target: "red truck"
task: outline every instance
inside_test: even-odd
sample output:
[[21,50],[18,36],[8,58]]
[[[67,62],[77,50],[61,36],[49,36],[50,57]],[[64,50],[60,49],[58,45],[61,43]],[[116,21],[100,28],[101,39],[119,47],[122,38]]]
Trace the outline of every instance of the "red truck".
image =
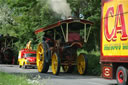
[[31,67],[35,68],[36,66],[36,51],[27,49],[23,49],[19,51],[18,62],[19,62],[19,66],[20,68],[23,67],[24,68]]
[[116,78],[118,85],[128,85],[128,27],[128,0],[102,0],[101,15],[101,55],[100,59],[102,70],[102,77],[109,79],[112,79]]
[[27,46],[26,47],[26,48],[20,50],[19,53],[18,60],[20,69],[22,66],[24,68],[31,67],[35,68],[36,66],[36,51],[32,50],[31,45],[30,47],[31,42],[32,41],[28,42]]

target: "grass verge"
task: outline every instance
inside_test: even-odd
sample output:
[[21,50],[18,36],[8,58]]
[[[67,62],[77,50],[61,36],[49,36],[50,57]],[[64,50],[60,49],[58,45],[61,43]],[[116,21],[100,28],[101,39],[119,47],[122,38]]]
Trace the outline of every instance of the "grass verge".
[[0,85],[33,85],[31,84],[26,80],[28,80],[27,77],[22,75],[22,76],[11,74],[6,73],[2,72],[0,72]]

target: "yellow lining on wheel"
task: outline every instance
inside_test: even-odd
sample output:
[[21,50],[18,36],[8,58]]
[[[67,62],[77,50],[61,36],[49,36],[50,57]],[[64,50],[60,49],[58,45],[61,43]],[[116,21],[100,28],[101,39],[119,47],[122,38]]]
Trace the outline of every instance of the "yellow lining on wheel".
[[77,67],[79,74],[82,74],[80,75],[84,74],[86,67],[85,69],[86,63],[85,59],[83,55],[79,55],[81,56],[78,56],[77,61]]
[[57,73],[58,65],[58,59],[56,54],[54,53],[52,57],[52,70],[53,74],[56,74]]
[[42,44],[39,44],[37,50],[37,54],[36,58],[37,68],[39,72],[41,72],[43,68],[44,60],[44,50]]

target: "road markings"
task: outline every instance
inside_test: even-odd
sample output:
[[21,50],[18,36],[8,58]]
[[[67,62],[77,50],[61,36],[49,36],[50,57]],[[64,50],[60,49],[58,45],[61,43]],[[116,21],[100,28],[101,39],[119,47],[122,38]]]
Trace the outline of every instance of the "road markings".
[[104,85],[100,83],[88,82],[86,83],[90,83],[92,85],[92,84],[95,85]]

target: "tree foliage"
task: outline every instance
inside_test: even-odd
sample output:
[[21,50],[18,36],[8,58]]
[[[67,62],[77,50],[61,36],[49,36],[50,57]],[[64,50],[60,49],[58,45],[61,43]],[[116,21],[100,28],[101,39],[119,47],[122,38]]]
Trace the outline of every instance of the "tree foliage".
[[100,16],[101,12],[100,7],[101,7],[100,3],[101,5],[101,0],[67,0],[70,4],[72,10],[72,14],[76,17],[78,18],[79,17],[79,13],[80,14],[84,15],[84,19],[86,19],[92,21],[94,24],[91,31],[88,41],[85,47],[86,50],[89,51],[93,50],[96,51],[100,50]]

